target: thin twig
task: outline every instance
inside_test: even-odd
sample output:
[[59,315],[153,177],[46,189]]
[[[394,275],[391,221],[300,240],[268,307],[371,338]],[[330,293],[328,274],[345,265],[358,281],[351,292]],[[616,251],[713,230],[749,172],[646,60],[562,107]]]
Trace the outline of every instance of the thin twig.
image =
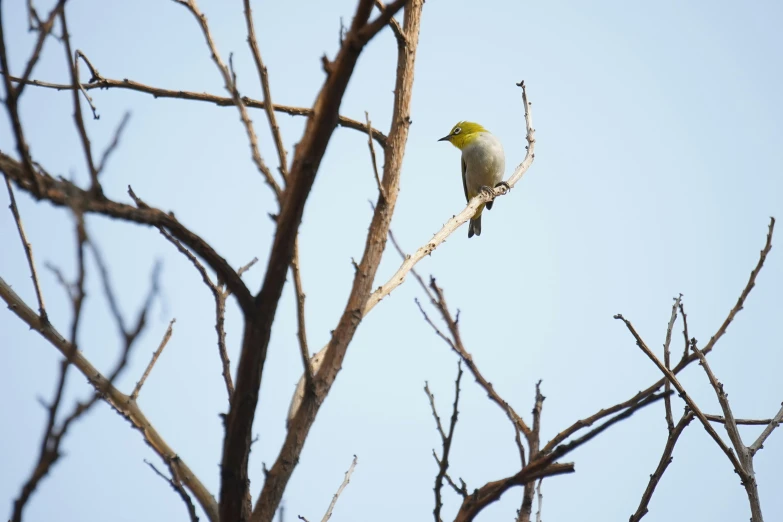
[[[67,25],[65,11],[63,10],[60,15],[63,35],[62,36],[73,89],[72,94],[74,111],[73,116],[81,141],[83,151],[91,183],[90,192],[96,195],[102,194],[102,190],[98,178],[98,171],[95,165],[90,141],[86,129],[81,109],[80,97],[79,94],[83,90],[79,78],[78,55],[73,53],[71,49],[70,38]],[[89,100],[90,105],[96,117],[94,107]]]
[[464,361],[476,380],[487,393],[491,400],[497,404],[506,414],[510,421],[528,438],[531,434],[531,430],[525,422],[515,411],[512,406],[497,393],[491,383],[485,379],[473,360],[472,356],[465,348],[462,343],[458,325],[447,306],[443,292],[437,285],[434,278],[431,278],[429,287],[432,291],[430,298],[432,303],[439,311],[452,337],[448,337],[439,330],[429,318],[417,300],[419,308],[425,319],[435,331]]
[[137,383],[133,391],[130,396],[130,399],[135,401],[138,397],[138,395],[143,385],[150,373],[153,367],[172,335],[173,331],[172,329],[176,319],[172,319],[170,322],[162,340],[159,346],[153,354],[151,359],[141,378]]
[[301,277],[300,262],[299,239],[297,236],[294,245],[294,252],[291,264],[291,270],[294,281],[294,289],[296,294],[297,326],[298,324],[297,334],[304,371],[306,393],[314,393],[313,380],[314,371],[310,361],[311,358],[307,341],[305,317],[305,302],[306,296],[304,292]]
[[282,189],[261,156],[257,137],[253,123],[249,116],[246,106],[235,82],[235,76],[222,60],[213,39],[206,17],[200,10],[195,0],[174,0],[178,3],[186,7],[194,16],[202,32],[211,54],[212,59],[217,67],[223,79],[226,91],[230,94],[234,104],[239,112],[241,120],[247,133],[253,161],[267,183],[272,189],[280,205],[282,204]]
[[[547,443],[541,452],[548,452],[578,431],[605,417],[637,403],[664,386],[665,377],[657,381],[627,400],[607,408],[603,408],[594,414],[578,421],[559,433]],[[742,308],[744,303],[755,284],[755,279],[763,266],[767,256],[772,247],[772,237],[774,229],[775,219],[770,217],[770,223],[765,245],[761,252],[758,260],[738,300],[719,329],[718,333],[725,332],[725,328]],[[687,322],[687,317],[684,310],[684,306],[681,302],[680,309],[684,326],[685,352],[682,358],[675,367],[671,369],[671,373],[676,375],[698,358],[695,354],[687,354],[690,344]],[[717,334],[711,340],[711,344],[701,351],[705,354],[712,350],[715,344]]]
[[[160,88],[127,79],[114,79],[96,75],[94,80],[81,85],[85,90],[102,89],[122,89],[145,93],[157,98],[180,99],[210,103],[220,107],[231,107],[235,105],[233,98],[200,92]],[[336,125],[365,133],[370,132],[375,140],[384,148],[388,138],[384,133],[376,129],[368,129],[361,121],[339,115]],[[27,80],[11,75],[7,75],[0,71],[0,75],[7,77],[9,81],[24,85],[33,85],[43,88],[59,90],[69,90],[74,89],[72,85],[35,80]],[[271,104],[272,110],[293,116],[310,117],[313,113],[312,108],[275,104]],[[243,96],[241,98],[247,108],[258,109],[266,109],[266,102]]]
[[[42,479],[48,475],[52,467],[61,457],[60,445],[68,430],[70,424],[88,409],[79,404],[75,409],[58,427],[56,423],[70,367],[78,354],[77,341],[82,314],[85,294],[84,287],[86,278],[84,253],[87,236],[84,224],[83,215],[74,210],[76,238],[77,260],[77,278],[71,303],[72,309],[71,342],[68,350],[64,353],[65,357],[60,364],[60,370],[53,400],[47,407],[48,413],[47,424],[41,443],[36,464],[29,478],[23,483],[19,496],[14,500],[12,518],[12,522],[22,522],[24,508]],[[47,325],[40,316],[36,317],[42,325]]]
[[[377,163],[377,160],[372,137],[368,131],[368,143],[371,159],[374,174],[378,189],[381,196],[386,201],[386,194],[381,181]],[[372,128],[371,122],[369,118],[369,113],[365,110],[366,121],[368,130]]]
[[284,182],[287,182],[288,170],[287,154],[282,139],[279,127],[274,112],[267,69],[263,62],[255,33],[250,0],[243,0],[248,35],[248,41],[257,69],[261,83],[264,99],[264,106],[270,128],[278,154],[280,172]]
[[[670,346],[673,327],[677,317],[677,313],[682,297],[681,293],[674,301],[672,308],[670,320],[667,327],[664,345],[664,363],[667,369],[671,368],[670,359]],[[665,415],[668,432],[671,433],[674,429],[674,424],[672,415],[671,398],[667,395],[665,399]],[[671,385],[667,378],[664,385],[665,392],[671,391]]]
[[654,473],[650,475],[650,479],[636,511],[630,518],[630,522],[637,522],[643,518],[648,511],[648,506],[656,488],[666,470],[673,460],[672,454],[679,437],[694,417],[693,411],[686,411],[677,424],[669,433],[666,444],[656,469]]
[[356,455],[354,455],[351,465],[347,471],[346,471],[344,479],[337,491],[334,495],[330,504],[327,510],[322,519],[322,522],[327,522],[332,515],[333,510],[336,504],[339,497],[342,493],[350,481],[351,476],[357,464],[358,460]]
[[198,522],[198,518],[195,507],[192,500],[180,481],[174,477],[170,478],[165,475],[160,471],[150,462],[145,459],[144,462],[160,477],[167,482],[183,501],[185,503],[191,522]]
[[[404,47],[407,43],[403,30],[398,21],[393,17],[389,19],[389,24],[391,27],[399,46]],[[375,0],[375,5],[383,12],[387,8],[385,4],[382,0]]]
[[744,479],[746,478],[741,464],[736,456],[720,437],[690,396],[686,392],[681,384],[672,371],[666,368],[663,364],[647,346],[631,323],[620,314],[616,314],[613,318],[623,321],[635,340],[637,345],[670,381],[681,397],[699,419],[707,432],[725,454],[732,464],[737,473]]
[[748,448],[751,456],[752,456],[763,448],[763,444],[771,434],[783,421],[783,403],[781,408],[773,419],[771,419],[767,426],[753,443]]
[[145,441],[163,460],[176,466],[183,483],[194,495],[211,522],[218,522],[218,506],[214,497],[188,466],[180,459],[173,460],[177,454],[164,440],[136,403],[128,400],[128,396],[122,393],[96,368],[69,342],[49,323],[44,324],[39,317],[13,290],[0,276],[0,296],[6,303],[9,309],[33,330],[37,332],[48,341],[62,354],[67,357],[73,353],[73,364],[97,392],[95,396],[99,396],[141,433]]
[[[458,373],[455,382],[455,397],[450,421],[448,434],[445,434],[435,407],[434,397],[426,383],[425,386],[425,392],[427,393],[430,403],[442,441],[442,457],[439,459],[433,449],[433,455],[439,467],[435,480],[434,495],[435,493],[435,506],[433,512],[435,522],[441,522],[441,510],[443,506],[442,497],[442,491],[443,481],[447,474],[449,463],[449,456],[452,444],[455,428],[458,418],[458,410],[460,391],[460,384],[463,373],[461,363],[461,359],[458,362]],[[462,494],[462,492],[450,478],[447,479],[450,484],[458,493]]]
[[45,307],[44,300],[34,260],[32,247],[27,238],[16,202],[12,186],[8,177],[9,176],[5,176],[5,180],[10,202],[9,207],[13,215],[27,260],[30,271],[39,308],[39,312],[42,322],[47,323],[49,320]]
[[537,501],[536,522],[541,522],[541,515],[543,500],[543,496],[541,492],[541,487],[543,479],[539,479],[536,487],[537,497]]
[[[763,419],[739,419],[735,418],[734,420],[737,425],[760,425],[765,426],[773,422],[775,420],[773,418]],[[705,417],[712,422],[725,423],[726,419],[722,416],[709,414],[705,414]]]
[[743,442],[726,394],[723,385],[717,379],[703,353],[693,342],[691,348],[698,357],[701,365],[704,369],[715,392],[724,414],[725,421],[724,426],[733,445],[741,467],[738,471],[750,504],[752,522],[763,522],[763,517],[760,505],[758,488],[753,467],[753,456],[750,450]]
[[117,149],[121,135],[130,119],[130,112],[126,112],[123,117],[114,134],[112,141],[105,150],[97,167],[97,174],[100,175],[104,170],[107,162],[113,152]]

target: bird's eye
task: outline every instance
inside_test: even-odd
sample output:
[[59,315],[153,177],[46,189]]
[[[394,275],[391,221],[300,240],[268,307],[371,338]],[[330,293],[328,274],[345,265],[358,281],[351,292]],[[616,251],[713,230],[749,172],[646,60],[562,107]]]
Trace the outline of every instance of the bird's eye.
[[457,135],[461,132],[461,128],[460,127],[456,127],[453,131],[453,135]]

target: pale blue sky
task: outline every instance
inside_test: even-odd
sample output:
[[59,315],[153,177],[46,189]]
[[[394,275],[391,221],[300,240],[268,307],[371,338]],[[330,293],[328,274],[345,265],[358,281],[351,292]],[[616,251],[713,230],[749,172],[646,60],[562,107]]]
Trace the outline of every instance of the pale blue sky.
[[[769,216],[783,217],[781,64],[783,8],[779,2],[537,2],[429,0],[424,9],[409,137],[393,229],[406,250],[416,249],[464,206],[457,149],[438,141],[458,119],[478,120],[504,141],[509,172],[524,156],[523,110],[516,82],[526,80],[537,129],[537,158],[520,185],[484,216],[483,235],[469,240],[463,227],[419,267],[421,273],[436,275],[452,307],[460,309],[463,339],[487,378],[521,412],[530,412],[535,381],[544,379],[543,439],[548,439],[572,421],[628,397],[660,376],[613,314],[624,313],[659,353],[673,296],[683,292],[692,334],[704,345],[736,301],[763,244]],[[432,520],[434,465],[430,450],[441,447],[422,387],[427,379],[445,417],[452,400],[456,358],[424,322],[412,299],[421,293],[411,279],[370,313],[358,331],[335,386],[319,415],[285,496],[287,520],[321,517],[355,453],[360,462],[331,519],[341,521]],[[271,239],[273,199],[255,168],[235,109],[118,91],[91,91],[102,119],[86,123],[97,151],[107,143],[125,110],[133,117],[102,181],[108,196],[128,203],[127,184],[149,203],[172,211],[237,267],[257,256],[263,261],[244,277],[257,291]],[[163,260],[163,296],[119,386],[130,392],[172,317],[177,318],[173,336],[142,392],[138,402],[166,440],[217,496],[223,431],[219,416],[227,407],[216,348],[212,297],[194,269],[156,231],[92,216],[87,226],[109,261],[123,311],[133,315],[143,299],[154,260]],[[72,430],[64,445],[66,454],[27,507],[27,520],[186,520],[180,499],[143,464],[160,460],[128,424],[102,403]],[[376,189],[364,134],[339,128],[330,144],[305,212],[300,241],[310,347],[316,351],[327,341],[346,300],[356,258],[360,257]],[[107,78],[128,78],[161,87],[223,93],[222,83],[192,16],[172,1],[69,3],[68,14],[74,42]],[[545,480],[543,518],[548,521],[625,520],[634,512],[666,439],[663,404],[650,407],[571,455],[578,473]],[[782,401],[783,259],[775,248],[744,310],[710,359],[739,417],[769,417]],[[6,421],[0,444],[0,500],[8,510],[36,455],[46,414],[35,398],[50,397],[59,365],[57,352],[7,311],[0,313],[0,411]],[[356,2],[255,2],[256,27],[277,103],[308,106],[323,80],[319,56],[336,52],[341,16],[347,25]],[[748,520],[746,496],[727,460],[695,421],[680,440],[674,459],[650,506],[649,521]],[[519,469],[510,423],[466,374],[450,472],[473,488]],[[261,435],[251,456],[252,492],[262,485],[261,462],[272,465],[284,437],[285,413],[300,370],[292,287],[286,286],[273,333],[254,433]],[[67,93],[29,87],[20,104],[34,158],[53,173],[87,179]],[[396,46],[388,29],[367,47],[349,87],[340,113],[389,128]],[[19,205],[39,263],[52,262],[74,273],[73,233],[69,214],[19,194]],[[243,95],[262,97],[247,47],[241,2],[201,1],[221,54],[233,56]],[[96,278],[91,277],[80,343],[89,360],[105,371],[112,365],[120,347]],[[783,518],[782,432],[774,434],[755,462],[766,519]],[[34,296],[12,215],[0,212],[0,275],[33,305]],[[18,73],[31,48],[23,1],[5,2],[3,15],[13,71]],[[64,333],[70,323],[68,302],[50,272],[41,272],[51,320]],[[34,78],[67,82],[62,48],[50,40]],[[708,413],[719,407],[701,369],[693,365],[681,380]],[[481,520],[512,520],[522,492],[516,489],[483,513]],[[277,162],[262,111],[252,113],[267,163]],[[233,302],[226,322],[232,362],[237,359],[241,327]],[[281,115],[279,120],[291,155],[305,120]],[[392,274],[400,260],[390,248],[379,271],[378,285]],[[90,390],[74,372],[67,398],[84,397]],[[10,127],[0,125],[0,149],[13,151]],[[445,518],[454,515],[459,499],[446,490]]]

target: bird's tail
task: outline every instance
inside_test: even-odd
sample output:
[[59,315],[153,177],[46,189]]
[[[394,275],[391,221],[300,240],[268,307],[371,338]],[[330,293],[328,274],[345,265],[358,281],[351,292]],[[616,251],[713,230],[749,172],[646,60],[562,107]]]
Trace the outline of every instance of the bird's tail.
[[474,235],[479,236],[481,235],[481,216],[480,214],[470,220],[469,224],[468,233],[469,238],[473,237]]

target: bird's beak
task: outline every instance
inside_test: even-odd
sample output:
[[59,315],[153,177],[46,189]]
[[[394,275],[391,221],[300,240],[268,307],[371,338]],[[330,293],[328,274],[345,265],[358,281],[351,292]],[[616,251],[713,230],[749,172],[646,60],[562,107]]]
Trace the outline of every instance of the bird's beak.
[[444,136],[446,137],[441,138],[438,140],[436,141],[448,141],[450,137],[450,135],[448,136]]

